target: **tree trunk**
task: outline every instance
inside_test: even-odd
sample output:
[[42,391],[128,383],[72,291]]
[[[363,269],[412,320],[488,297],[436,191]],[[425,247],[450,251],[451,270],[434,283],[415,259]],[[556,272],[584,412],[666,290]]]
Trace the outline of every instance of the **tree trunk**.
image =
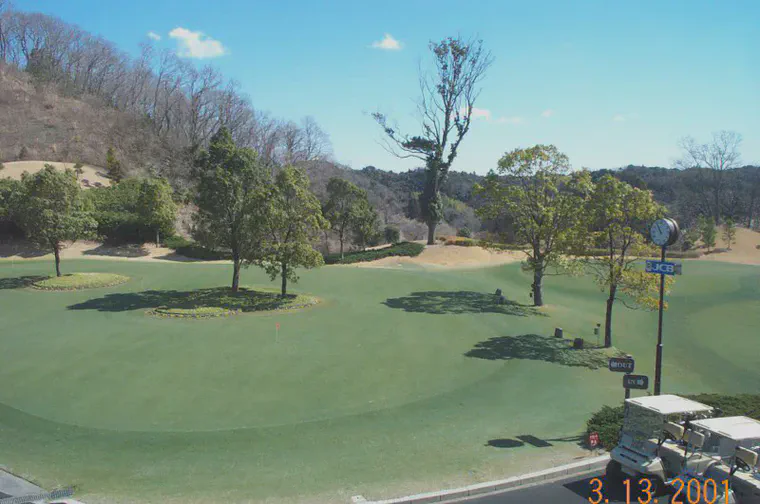
[[340,247],[340,257],[342,261],[344,257],[344,243],[343,234],[342,231],[339,235]]
[[55,261],[55,265],[56,273],[57,277],[61,277],[60,262],[60,252],[58,247],[55,247],[54,250]]
[[431,245],[435,244],[435,231],[437,226],[437,222],[433,221],[428,221],[427,224],[428,228],[428,232],[427,245]]
[[157,228],[156,233],[156,246],[159,247],[160,245],[160,238],[159,231]]
[[533,295],[534,305],[538,307],[543,306],[543,294],[542,290],[543,272],[543,268],[538,268],[534,270],[534,282],[532,286],[533,291]]
[[239,287],[240,267],[241,266],[240,261],[239,254],[235,253],[233,256],[233,271],[232,288],[232,292],[238,292]]
[[608,299],[606,303],[605,328],[604,346],[608,348],[612,346],[612,312],[616,294],[617,284],[611,284],[610,286]]
[[285,297],[286,295],[287,283],[287,265],[284,261],[282,264],[281,262],[281,297]]

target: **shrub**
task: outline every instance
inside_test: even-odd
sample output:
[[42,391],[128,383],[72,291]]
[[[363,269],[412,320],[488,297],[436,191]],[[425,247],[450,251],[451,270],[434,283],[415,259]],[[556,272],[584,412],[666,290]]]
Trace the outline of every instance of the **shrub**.
[[609,451],[617,445],[620,431],[622,427],[624,415],[624,405],[613,407],[605,405],[599,411],[595,412],[587,422],[587,435],[593,432],[599,433],[600,444],[604,449]]
[[142,221],[137,214],[129,212],[117,211],[105,211],[101,212],[94,212],[93,216],[98,223],[97,234],[104,242],[115,244],[132,243],[143,243],[148,240],[154,235],[153,230]]
[[400,240],[400,231],[398,227],[392,226],[386,226],[384,230],[384,238],[386,243],[397,244]]
[[164,239],[163,241],[166,248],[175,249],[175,250],[179,248],[189,246],[193,244],[193,242],[179,235],[174,235],[176,236],[171,236]]
[[457,237],[471,238],[472,234],[471,230],[467,227],[462,227],[464,228],[460,228],[457,232]]
[[231,252],[225,251],[212,250],[204,247],[192,241],[189,245],[181,246],[175,249],[175,253],[189,258],[203,260],[231,260],[232,258]]
[[[719,394],[698,394],[684,396],[688,398],[719,409],[719,416],[746,416],[760,420],[760,394],[723,395]],[[622,427],[624,415],[624,405],[614,407],[604,406],[594,414],[587,422],[586,429],[587,435],[593,432],[598,432],[601,446],[608,451],[617,445],[620,431]]]
[[340,258],[340,254],[333,254],[329,255],[324,258],[326,264],[347,264],[377,260],[385,257],[398,256],[405,256],[414,257],[420,254],[426,248],[422,244],[411,242],[401,242],[390,247],[374,250],[370,250],[345,254],[343,259]]
[[29,159],[30,156],[28,148],[25,145],[21,147],[21,148],[18,155],[18,160],[25,160]]

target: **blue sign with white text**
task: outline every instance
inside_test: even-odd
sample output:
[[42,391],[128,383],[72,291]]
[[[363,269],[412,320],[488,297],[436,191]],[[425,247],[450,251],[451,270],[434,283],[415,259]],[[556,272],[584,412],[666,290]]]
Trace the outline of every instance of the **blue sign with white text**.
[[646,272],[658,274],[671,275],[681,275],[681,264],[652,260],[646,260]]

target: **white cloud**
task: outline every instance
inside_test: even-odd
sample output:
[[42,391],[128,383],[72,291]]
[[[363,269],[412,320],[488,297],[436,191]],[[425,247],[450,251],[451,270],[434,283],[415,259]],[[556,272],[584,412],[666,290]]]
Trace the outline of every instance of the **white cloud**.
[[547,109],[542,112],[541,116],[545,118],[551,117],[554,113],[555,111],[552,109]]
[[178,44],[178,55],[181,57],[196,58],[201,59],[218,57],[227,54],[228,50],[218,41],[207,36],[199,31],[194,32],[178,26],[169,32],[169,37],[177,40]]
[[[485,119],[486,121],[490,121],[492,116],[491,111],[487,109],[480,109],[476,107],[472,108],[471,118],[474,120],[481,119]],[[466,108],[463,108],[460,112],[461,115],[466,115]]]
[[640,114],[636,113],[630,113],[628,114],[615,114],[612,119],[615,122],[624,122],[630,119],[638,119]]
[[161,36],[158,34],[152,31],[150,31],[146,34],[148,38],[149,38],[156,41],[160,41],[161,40]]
[[515,125],[523,123],[524,119],[521,117],[517,116],[513,116],[509,117],[502,116],[495,120],[497,121],[495,122],[503,124],[505,123]]
[[393,38],[390,34],[386,33],[382,40],[373,42],[371,46],[373,48],[385,50],[399,50],[402,48],[402,44],[397,40]]

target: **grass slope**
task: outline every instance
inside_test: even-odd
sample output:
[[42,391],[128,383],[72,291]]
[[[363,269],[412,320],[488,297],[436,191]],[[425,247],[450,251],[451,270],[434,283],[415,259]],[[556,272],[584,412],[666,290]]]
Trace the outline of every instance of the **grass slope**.
[[34,282],[31,286],[36,289],[43,290],[62,291],[88,289],[106,287],[118,285],[128,281],[129,277],[122,275],[110,273],[73,273],[63,275],[59,277],[52,277]]
[[[558,325],[570,336],[591,337],[593,326],[603,319],[604,297],[587,279],[552,278],[547,281],[547,307],[538,312],[527,306],[529,279],[516,265],[469,271],[385,270],[328,267],[304,273],[296,289],[319,297],[324,304],[315,310],[202,320],[163,320],[144,316],[146,291],[177,292],[218,287],[227,283],[231,268],[221,265],[160,264],[81,260],[69,262],[78,270],[115,272],[130,276],[132,282],[96,291],[71,291],[51,296],[28,289],[17,279],[47,272],[48,263],[0,264],[0,347],[4,351],[0,373],[0,462],[47,485],[78,484],[83,498],[137,499],[142,502],[303,499],[302,491],[332,503],[358,493],[373,497],[490,478],[540,467],[571,451],[591,411],[622,399],[621,375],[569,364],[528,335],[550,336]],[[760,388],[760,353],[755,329],[760,325],[760,268],[713,263],[689,263],[670,297],[671,309],[665,320],[664,390],[671,392],[752,392]],[[637,357],[637,372],[651,375],[657,314],[627,310],[616,308],[615,345]],[[268,285],[265,275],[252,268],[242,274],[245,285]],[[490,300],[496,287],[512,302],[495,306]],[[274,325],[282,324],[276,340]]]

